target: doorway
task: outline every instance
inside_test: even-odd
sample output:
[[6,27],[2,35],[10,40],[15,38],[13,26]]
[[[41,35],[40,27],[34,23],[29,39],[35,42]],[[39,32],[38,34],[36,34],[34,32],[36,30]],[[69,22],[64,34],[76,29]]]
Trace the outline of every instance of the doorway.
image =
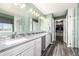
[[64,41],[63,38],[63,20],[57,20],[56,23],[56,41],[59,42],[63,42]]

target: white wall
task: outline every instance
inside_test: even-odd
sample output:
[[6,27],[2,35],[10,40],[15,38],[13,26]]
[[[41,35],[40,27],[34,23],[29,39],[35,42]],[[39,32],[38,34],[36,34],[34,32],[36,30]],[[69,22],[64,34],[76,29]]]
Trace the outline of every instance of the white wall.
[[75,32],[74,37],[75,35],[75,41],[74,39],[75,43],[74,41],[75,45],[76,46],[74,47],[79,48],[79,4],[78,4],[76,9],[74,10],[76,11],[75,14]]
[[64,21],[64,39],[67,44],[68,47],[74,47],[74,36],[75,38],[74,34],[74,30],[75,26],[74,27],[75,22],[74,24],[75,18],[74,13],[75,13],[74,9],[75,10],[74,6],[73,8],[68,8],[68,12],[65,20]]
[[[68,16],[67,14],[68,20],[67,18],[68,26],[67,24],[68,32],[68,45],[69,47],[71,42],[71,47],[79,48],[79,5],[78,3],[77,7],[69,8],[68,11]],[[70,18],[70,16],[71,16],[71,17]]]
[[55,39],[55,23],[54,19],[52,19],[51,24],[52,36],[52,41],[56,40]]
[[63,32],[63,36],[64,42],[68,43],[67,42],[67,35],[68,37],[67,33],[68,34],[67,30],[68,32],[67,28],[68,30],[67,24],[68,26],[67,22],[68,23],[67,19],[67,15],[66,17],[63,21],[63,28],[64,28]]

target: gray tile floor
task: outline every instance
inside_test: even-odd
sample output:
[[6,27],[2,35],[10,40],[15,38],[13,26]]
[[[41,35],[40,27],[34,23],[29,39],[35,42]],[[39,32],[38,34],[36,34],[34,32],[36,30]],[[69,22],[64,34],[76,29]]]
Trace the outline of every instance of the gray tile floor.
[[48,48],[45,52],[44,56],[79,56],[79,48],[71,48],[67,47],[66,43],[64,41],[63,43],[63,39],[62,41],[63,37],[57,36],[56,39],[56,41],[52,42],[54,43],[49,46],[51,47],[48,47]]
[[[45,56],[74,56],[78,54],[77,50],[79,49],[75,49],[67,47],[66,43],[63,41],[63,37],[61,36],[57,36],[56,39],[57,40],[53,42],[53,45],[52,43],[46,52]],[[75,53],[76,53],[76,54],[75,55]]]
[[65,43],[63,43],[59,42],[55,47],[53,51],[53,54],[51,55],[56,56],[75,56],[75,52],[74,51],[72,48],[68,48]]
[[73,48],[68,48],[65,43],[58,42],[56,45],[52,44],[47,51],[45,55],[46,56],[75,56],[75,52],[74,52]]

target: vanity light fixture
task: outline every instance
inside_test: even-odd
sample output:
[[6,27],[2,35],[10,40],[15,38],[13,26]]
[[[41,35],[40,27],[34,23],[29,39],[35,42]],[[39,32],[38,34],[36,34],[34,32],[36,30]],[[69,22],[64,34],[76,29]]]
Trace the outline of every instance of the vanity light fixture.
[[32,14],[35,15],[35,11],[33,11]]
[[33,15],[37,17],[38,16],[40,16],[40,14],[35,11],[33,11],[32,14]]
[[36,16],[40,16],[40,14],[38,13],[36,13]]
[[35,15],[36,16],[39,14],[36,12]]
[[40,16],[40,14],[36,15],[39,16]]
[[25,4],[21,4],[20,6],[21,8],[25,8]]

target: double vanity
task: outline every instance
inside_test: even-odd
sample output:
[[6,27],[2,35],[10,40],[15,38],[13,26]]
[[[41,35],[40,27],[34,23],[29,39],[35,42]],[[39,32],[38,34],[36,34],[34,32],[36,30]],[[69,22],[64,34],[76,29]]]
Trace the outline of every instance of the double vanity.
[[0,56],[41,56],[42,54],[42,50],[45,50],[51,42],[51,34],[49,33],[37,33],[39,34],[35,34],[27,35],[23,37],[19,37],[14,39],[10,39],[2,40],[0,42]]

